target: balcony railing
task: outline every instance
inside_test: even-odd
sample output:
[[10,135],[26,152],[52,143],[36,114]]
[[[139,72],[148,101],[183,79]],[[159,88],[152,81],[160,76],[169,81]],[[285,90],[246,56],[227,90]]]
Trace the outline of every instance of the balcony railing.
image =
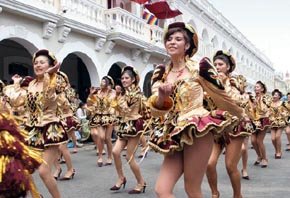
[[105,27],[105,23],[104,14],[105,8],[101,6],[94,1],[90,0],[59,0],[60,4],[60,12],[64,17],[95,27],[102,29],[106,28]]
[[155,45],[162,48],[163,46],[164,48],[163,39],[163,31],[164,33],[163,29],[157,26],[151,26],[151,34],[152,34],[151,38],[151,42]]
[[17,1],[30,6],[35,7],[42,10],[45,10],[54,14],[57,14],[58,10],[56,9],[58,9],[56,5],[57,5],[57,1],[55,0],[15,0]]
[[123,9],[117,7],[117,8],[108,9],[106,12],[106,19],[109,30],[110,29],[114,32],[118,32],[130,35],[130,36],[135,37],[141,40],[146,42],[150,42],[151,41],[150,34],[150,26],[143,20],[129,12]]

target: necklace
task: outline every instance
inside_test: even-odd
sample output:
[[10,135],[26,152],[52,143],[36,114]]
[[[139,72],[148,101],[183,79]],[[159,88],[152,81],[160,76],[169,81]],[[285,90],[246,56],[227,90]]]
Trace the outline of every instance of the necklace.
[[171,72],[176,73],[177,73],[177,78],[178,78],[182,75],[185,68],[185,66],[180,69],[176,70],[171,69]]

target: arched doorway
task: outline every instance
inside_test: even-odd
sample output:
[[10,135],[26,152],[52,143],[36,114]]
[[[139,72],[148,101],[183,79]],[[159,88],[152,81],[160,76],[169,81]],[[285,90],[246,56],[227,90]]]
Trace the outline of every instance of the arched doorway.
[[83,101],[86,101],[87,98],[89,93],[89,89],[91,86],[91,82],[90,78],[89,73],[86,66],[80,57],[73,53],[70,53],[63,61],[61,67],[61,71],[65,72],[69,78],[71,86],[76,89],[77,93],[79,94],[79,98]]
[[108,73],[108,75],[112,77],[115,83],[116,84],[121,85],[121,75],[122,67],[126,65],[123,63],[114,63],[111,67]]
[[32,57],[32,56],[24,46],[10,39],[5,39],[0,42],[0,61],[1,65],[0,70],[0,78],[9,84],[11,80],[11,78],[14,74],[18,74],[22,76],[26,76],[28,75],[33,76]]

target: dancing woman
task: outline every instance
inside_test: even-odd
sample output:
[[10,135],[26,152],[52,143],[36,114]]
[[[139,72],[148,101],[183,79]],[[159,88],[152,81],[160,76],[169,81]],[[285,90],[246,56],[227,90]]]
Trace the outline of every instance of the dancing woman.
[[[62,122],[67,134],[69,138],[71,138],[75,146],[76,144],[76,139],[75,134],[74,132],[79,129],[80,125],[79,121],[78,120],[74,115],[74,111],[73,106],[70,100],[74,97],[74,92],[71,92],[69,80],[66,74],[60,71],[59,70],[56,74],[56,80],[57,84],[56,91],[57,93],[58,115]],[[67,147],[67,143],[66,143],[59,145],[59,149],[60,153],[59,158],[64,157],[66,165],[67,165],[67,171],[63,177],[62,176],[61,180],[68,180],[73,179],[75,174],[75,170],[73,167],[70,153]],[[62,170],[58,161],[56,159],[55,164],[56,169],[54,173],[54,178],[57,179],[60,177]]]
[[286,151],[290,151],[290,92],[288,92],[287,95],[287,101],[285,101],[285,107],[286,107],[288,111],[287,124],[286,128],[285,130],[288,142],[287,147],[285,150]]
[[[228,174],[230,178],[233,190],[233,198],[242,198],[241,191],[240,174],[237,167],[239,160],[241,156],[242,145],[244,141],[245,137],[250,136],[253,131],[252,125],[249,119],[240,122],[238,126],[232,131],[224,131],[228,132],[229,136],[223,136],[216,138],[210,158],[208,163],[207,172],[207,176],[208,180],[212,193],[212,198],[216,198],[220,197],[217,185],[217,173],[216,168],[219,157],[221,153],[224,148],[226,149],[225,156],[225,163]],[[242,107],[249,101],[248,95],[244,93],[245,84],[245,80],[244,76],[232,77],[231,74],[234,70],[236,66],[234,58],[226,52],[221,50],[217,51],[213,58],[214,64],[217,70],[219,78],[223,84],[227,93],[236,103],[238,105]]]
[[23,78],[17,74],[16,74],[12,76],[13,84],[11,85],[6,86],[3,90],[3,92],[7,108],[11,108],[12,113],[14,117],[22,127],[26,120],[26,111],[25,106],[27,95],[27,89],[28,85],[33,79],[32,77],[28,76],[27,76]]
[[[184,183],[187,196],[191,198],[202,198],[201,185],[202,181],[212,149],[213,143],[213,134],[219,134],[227,128],[232,129],[232,125],[237,123],[238,119],[230,115],[242,116],[243,112],[226,93],[220,81],[215,78],[217,74],[214,68],[205,57],[200,63],[200,67],[190,59],[196,52],[198,48],[198,40],[196,32],[191,25],[180,22],[176,22],[169,25],[165,32],[164,41],[165,47],[171,58],[171,63],[164,68],[163,66],[157,66],[152,77],[152,95],[148,101],[153,116],[158,117],[155,128],[149,140],[149,145],[155,150],[165,155],[156,184],[155,189],[157,196],[161,198],[173,198],[173,188],[180,177],[184,174]],[[211,112],[207,111],[203,105],[203,100],[205,90],[217,104],[220,109],[216,110]],[[230,113],[223,111],[222,109],[231,111]]]
[[68,137],[60,120],[57,114],[57,107],[58,109],[57,101],[58,97],[56,91],[56,73],[60,66],[53,54],[47,50],[43,49],[36,52],[32,58],[33,63],[34,73],[36,78],[32,81],[30,83],[28,87],[27,102],[27,109],[28,117],[25,124],[28,135],[27,144],[43,152],[43,158],[45,162],[40,165],[39,170],[40,176],[52,197],[57,198],[61,197],[57,185],[56,181],[51,173],[51,169],[58,153],[58,146],[67,142]]
[[105,165],[112,165],[112,145],[111,138],[113,127],[113,123],[115,120],[112,110],[111,105],[112,102],[115,97],[115,91],[110,88],[114,87],[114,83],[113,79],[109,76],[104,76],[101,81],[101,85],[100,89],[91,89],[90,94],[87,100],[87,105],[91,115],[91,119],[90,120],[89,125],[91,129],[91,134],[94,141],[98,149],[98,156],[97,165],[102,168],[103,162],[102,153],[104,148],[104,144],[106,143],[108,156]]
[[255,94],[256,94],[253,106],[253,112],[254,116],[253,123],[255,127],[255,130],[251,137],[252,144],[254,149],[255,149],[257,155],[257,159],[254,164],[255,165],[261,165],[261,168],[266,168],[268,165],[268,159],[267,159],[265,146],[263,141],[266,135],[266,131],[268,130],[270,126],[269,115],[269,107],[271,100],[271,98],[266,95],[267,89],[266,90],[266,85],[260,81],[257,81],[255,87]]
[[274,158],[277,159],[281,159],[282,155],[281,142],[281,137],[283,129],[287,126],[287,121],[288,111],[284,103],[280,100],[282,96],[282,93],[277,89],[276,89],[272,91],[272,98],[273,98],[269,108],[269,118],[271,126],[270,125],[271,131],[271,138],[273,146],[274,146],[275,152]]
[[142,175],[140,169],[139,165],[135,162],[135,152],[139,142],[143,127],[143,122],[142,117],[140,113],[141,102],[143,95],[138,85],[139,81],[139,76],[137,72],[132,66],[127,66],[123,68],[121,75],[121,81],[125,91],[124,95],[120,96],[120,91],[117,97],[119,101],[115,101],[115,107],[122,117],[116,134],[118,138],[113,149],[113,153],[115,164],[116,170],[118,175],[118,179],[116,183],[110,190],[114,191],[119,190],[122,186],[125,187],[127,180],[123,172],[121,158],[121,153],[124,148],[127,147],[127,151],[126,158],[135,177],[137,181],[137,185],[134,189],[129,191],[129,194],[137,194],[145,192],[146,184]]

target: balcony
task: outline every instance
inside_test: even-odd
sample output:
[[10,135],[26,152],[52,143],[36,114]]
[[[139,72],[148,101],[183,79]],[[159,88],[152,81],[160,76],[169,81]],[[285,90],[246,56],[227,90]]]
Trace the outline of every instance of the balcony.
[[91,0],[59,0],[59,12],[62,17],[59,23],[62,25],[68,26],[77,32],[81,32],[86,33],[90,35],[95,35],[103,37],[107,36],[106,35],[106,29],[105,18],[104,11],[105,13],[105,8],[95,1]]
[[107,40],[113,40],[117,43],[128,47],[137,48],[142,48],[146,51],[154,51],[158,53],[164,54],[162,39],[163,31],[160,27],[156,26],[152,26],[148,24],[142,19],[123,9],[118,7],[106,10],[105,15],[106,20],[108,25],[108,33]]
[[43,21],[47,21],[56,22],[60,19],[58,15],[57,17],[58,9],[55,5],[54,0],[0,0],[0,5],[3,9],[4,10],[21,15],[21,16],[25,16],[29,18],[33,18],[34,20]]
[[163,45],[163,31],[160,27],[147,24],[145,20],[125,10],[118,7],[110,9],[107,9],[102,6],[102,1],[90,0],[0,0],[0,6],[5,11],[13,13],[40,21],[41,22],[51,24],[51,27],[63,27],[67,28],[67,31],[73,31],[95,37],[101,37],[107,40],[112,40],[118,44],[134,49],[138,48],[147,52],[152,52],[158,55],[164,56],[165,52]]

